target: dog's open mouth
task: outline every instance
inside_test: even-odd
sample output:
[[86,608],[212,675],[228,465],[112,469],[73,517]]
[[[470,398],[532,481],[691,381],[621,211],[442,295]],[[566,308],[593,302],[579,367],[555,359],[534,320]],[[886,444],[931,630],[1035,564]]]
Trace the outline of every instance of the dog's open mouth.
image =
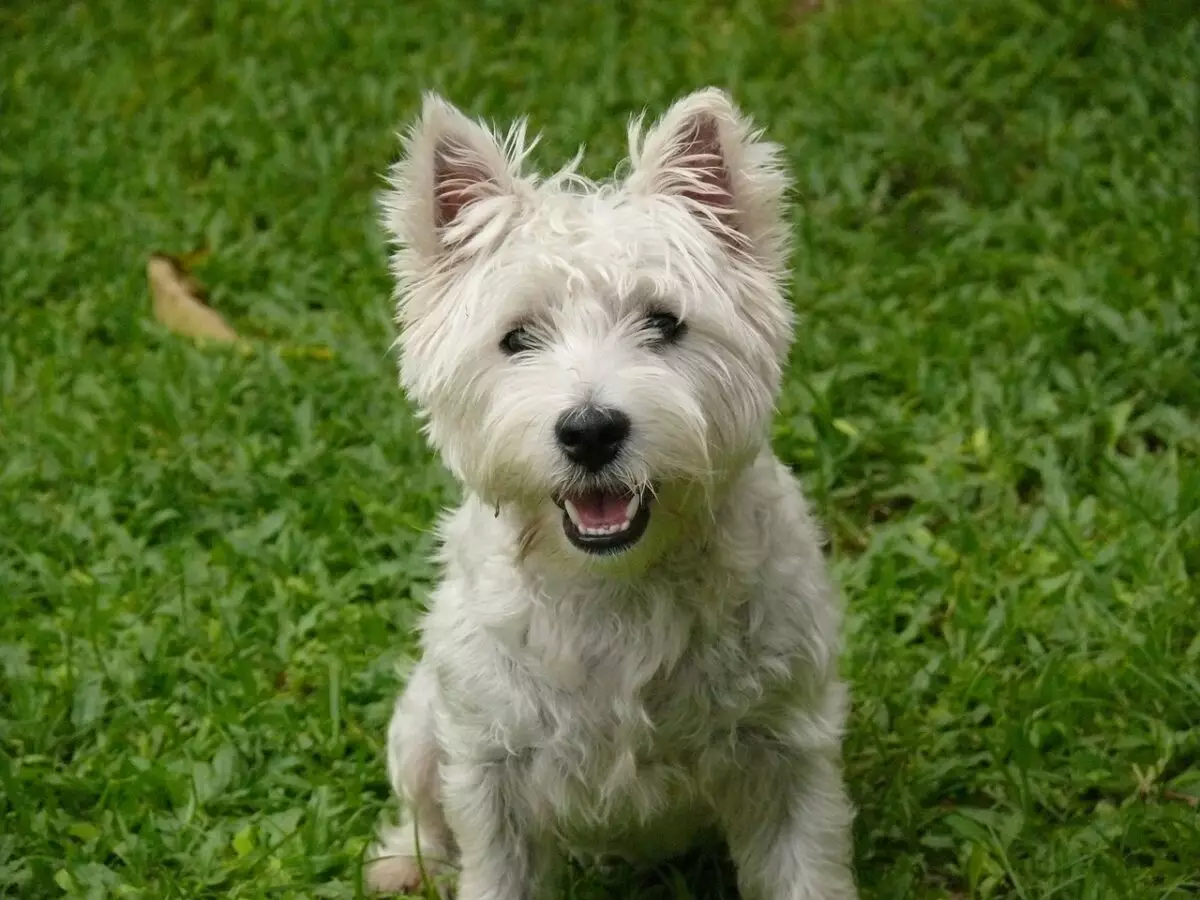
[[555,500],[563,510],[563,529],[569,541],[578,548],[586,552],[601,555],[618,553],[634,545],[644,535],[650,516],[648,495],[624,490],[595,489],[561,495]]

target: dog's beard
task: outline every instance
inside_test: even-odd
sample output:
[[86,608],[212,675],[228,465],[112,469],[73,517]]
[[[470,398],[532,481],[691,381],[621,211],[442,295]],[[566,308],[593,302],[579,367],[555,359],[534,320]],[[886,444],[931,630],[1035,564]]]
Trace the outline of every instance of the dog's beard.
[[608,466],[596,473],[570,463],[549,436],[531,440],[529,434],[548,431],[544,422],[533,423],[499,415],[487,417],[486,439],[480,440],[475,432],[458,433],[455,446],[474,452],[463,459],[471,464],[458,472],[468,489],[499,514],[502,509],[518,523],[522,558],[541,551],[555,556],[608,564],[621,559],[639,566],[663,555],[681,538],[697,538],[714,522],[714,510],[740,471],[752,462],[762,441],[739,433],[742,440],[731,446],[713,446],[708,442],[714,432],[703,418],[656,415],[657,409],[644,409],[634,422],[653,423],[658,427],[642,426],[631,444]]
[[[685,421],[677,410],[694,406],[694,402],[676,402],[674,416],[655,416],[653,410],[638,411],[637,422],[654,422],[658,428],[639,427],[631,444],[610,464],[597,473],[572,463],[547,433],[547,424],[510,415],[519,407],[509,406],[506,415],[487,416],[486,440],[472,442],[467,434],[456,445],[476,451],[464,473],[465,483],[489,505],[512,510],[538,544],[549,538],[561,549],[595,559],[617,556],[642,544],[656,519],[673,515],[676,504],[661,504],[661,491],[667,487],[676,498],[682,486],[695,486],[692,496],[705,497],[712,473],[705,423],[698,414]],[[540,433],[541,438],[530,440],[529,434]],[[664,420],[675,427],[662,428]]]

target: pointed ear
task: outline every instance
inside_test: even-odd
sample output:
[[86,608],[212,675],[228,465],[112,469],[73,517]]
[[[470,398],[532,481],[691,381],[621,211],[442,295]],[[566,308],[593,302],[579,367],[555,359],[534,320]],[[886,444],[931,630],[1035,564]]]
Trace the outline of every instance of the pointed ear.
[[640,118],[631,124],[629,138],[632,170],[626,185],[632,192],[675,198],[732,249],[748,253],[772,267],[786,265],[789,233],[783,212],[789,180],[783,166],[781,147],[762,139],[762,134],[721,89],[709,88],[688,95],[675,103],[659,121],[643,134]]
[[515,218],[527,186],[518,173],[526,152],[524,122],[518,122],[503,140],[488,127],[471,119],[437,95],[426,94],[420,116],[404,137],[404,155],[389,171],[390,190],[385,193],[382,203],[385,229],[404,250],[405,266],[414,267],[433,264],[455,251],[476,246],[482,241],[491,241],[503,233]]

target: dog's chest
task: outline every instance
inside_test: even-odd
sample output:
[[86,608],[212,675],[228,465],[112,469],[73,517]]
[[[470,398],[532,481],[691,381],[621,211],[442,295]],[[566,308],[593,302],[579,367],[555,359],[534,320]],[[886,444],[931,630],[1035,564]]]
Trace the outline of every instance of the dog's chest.
[[[663,842],[685,841],[680,831],[690,833],[697,823],[693,809],[703,791],[700,758],[723,740],[727,743],[749,702],[747,636],[736,622],[694,611],[720,609],[719,604],[677,603],[674,597],[650,596],[620,608],[583,602],[541,609],[530,618],[520,662],[531,675],[538,714],[528,755],[530,779],[545,810],[563,830],[585,841],[589,823],[651,822]],[[640,834],[631,843],[644,842],[647,836]]]
[[592,738],[620,742],[638,735],[649,744],[679,746],[684,733],[693,734],[701,721],[717,727],[742,705],[746,678],[754,668],[750,636],[746,630],[744,604],[724,602],[704,596],[713,587],[690,584],[683,588],[643,588],[644,593],[621,604],[600,602],[586,595],[532,611],[519,655],[523,664],[543,691],[542,705],[558,728],[584,728]]

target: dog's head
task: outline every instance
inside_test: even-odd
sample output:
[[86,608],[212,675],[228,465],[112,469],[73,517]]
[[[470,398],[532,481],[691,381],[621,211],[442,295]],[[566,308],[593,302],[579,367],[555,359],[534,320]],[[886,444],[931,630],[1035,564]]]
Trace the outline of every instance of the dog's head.
[[402,383],[427,419],[427,433],[454,475],[489,504],[514,506],[529,528],[558,547],[603,557],[630,549],[651,533],[669,540],[670,524],[707,511],[712,499],[763,447],[792,333],[792,315],[781,288],[790,249],[783,209],[787,182],[777,145],[764,141],[722,92],[711,88],[681,99],[651,128],[630,124],[628,169],[612,182],[593,184],[568,167],[545,180],[522,170],[529,148],[521,122],[502,137],[434,96],[427,97],[419,120],[407,135],[404,158],[393,168],[384,221],[394,241]]

